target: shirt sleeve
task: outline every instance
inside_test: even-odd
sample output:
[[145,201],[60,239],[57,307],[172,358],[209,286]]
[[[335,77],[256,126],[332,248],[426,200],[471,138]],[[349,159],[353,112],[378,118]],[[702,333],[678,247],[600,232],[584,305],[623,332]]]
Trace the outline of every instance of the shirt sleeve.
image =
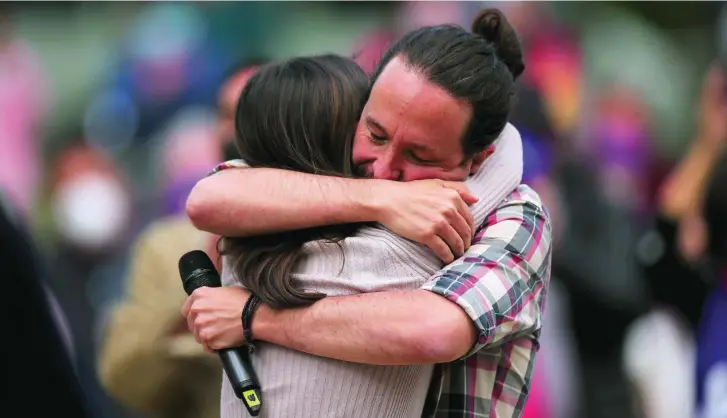
[[551,252],[552,237],[549,216],[536,193],[527,186],[521,185],[491,214],[487,217],[470,248],[463,256],[434,275],[422,288],[445,297],[462,307],[474,322],[478,332],[477,340],[466,356],[473,354],[486,346],[491,347],[539,330],[541,326],[545,297],[550,278]]

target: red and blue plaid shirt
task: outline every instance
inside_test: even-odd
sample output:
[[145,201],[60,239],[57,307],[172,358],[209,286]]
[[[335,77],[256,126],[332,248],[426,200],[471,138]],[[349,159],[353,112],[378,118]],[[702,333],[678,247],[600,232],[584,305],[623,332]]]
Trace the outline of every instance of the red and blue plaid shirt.
[[[464,256],[439,271],[422,287],[447,298],[461,306],[472,319],[478,331],[478,339],[465,358],[451,363],[437,365],[423,413],[424,418],[516,418],[522,415],[531,381],[547,290],[550,278],[552,234],[549,216],[538,195],[528,185],[520,185],[488,216],[477,232],[471,246]],[[224,169],[247,166],[240,159],[220,164],[211,174]]]

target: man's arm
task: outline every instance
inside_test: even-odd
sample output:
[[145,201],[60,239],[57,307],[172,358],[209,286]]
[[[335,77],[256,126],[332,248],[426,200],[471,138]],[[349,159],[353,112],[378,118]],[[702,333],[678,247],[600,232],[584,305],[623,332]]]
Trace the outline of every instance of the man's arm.
[[326,298],[306,309],[275,311],[263,308],[253,323],[253,335],[263,340],[319,356],[360,363],[383,365],[428,364],[453,361],[463,355],[474,342],[476,333],[471,321],[459,307],[445,299],[424,290],[368,293],[359,295]]
[[[255,338],[319,356],[353,362],[382,365],[425,364],[451,361],[463,355],[475,343],[476,333],[471,321],[460,307],[446,299],[426,290],[391,291],[325,298],[308,307],[274,311],[263,304],[255,314],[252,323],[252,333]],[[217,288],[201,288],[194,291],[183,307],[183,315],[187,317],[190,329],[202,345],[214,350],[239,346],[244,343],[240,314],[249,294],[239,286]]]
[[401,236],[429,247],[445,262],[451,262],[468,248],[471,240],[473,218],[467,206],[478,201],[463,183],[438,180],[420,180],[406,183],[371,179],[349,179],[307,174],[275,169],[246,167],[240,159],[222,164],[210,175],[195,186],[187,202],[187,214],[198,229],[224,236],[249,236],[301,229],[332,224],[368,222],[378,222]]
[[[252,322],[252,333],[255,338],[319,356],[360,363],[390,365],[450,362],[485,345],[499,344],[506,340],[532,331],[540,326],[544,289],[549,280],[551,230],[548,218],[534,192],[522,186],[490,217],[487,226],[478,234],[476,241],[465,256],[440,272],[421,290],[394,292],[384,292],[325,298],[308,307],[281,311],[275,311],[263,306],[256,314]],[[203,288],[194,292],[182,309],[199,340],[215,350],[240,345],[243,341],[239,320],[240,310],[248,293],[239,288]]]
[[549,217],[538,195],[527,186],[522,185],[486,220],[487,226],[476,235],[476,241],[464,257],[451,264],[434,276],[423,288],[445,297],[460,306],[474,323],[477,330],[477,342],[470,347],[469,356],[486,346],[490,347],[502,344],[540,329],[546,294],[549,283],[552,251],[552,230]]

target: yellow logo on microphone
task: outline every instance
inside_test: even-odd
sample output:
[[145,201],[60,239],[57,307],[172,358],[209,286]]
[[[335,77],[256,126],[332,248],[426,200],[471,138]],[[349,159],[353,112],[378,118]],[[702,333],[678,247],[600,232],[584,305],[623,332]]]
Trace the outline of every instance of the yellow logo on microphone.
[[256,393],[255,390],[248,390],[243,392],[243,398],[249,407],[259,406],[261,402]]

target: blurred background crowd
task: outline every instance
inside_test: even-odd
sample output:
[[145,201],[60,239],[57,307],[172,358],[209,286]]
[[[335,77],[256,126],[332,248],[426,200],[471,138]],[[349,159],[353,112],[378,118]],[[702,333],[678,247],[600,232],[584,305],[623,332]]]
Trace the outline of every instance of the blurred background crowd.
[[719,375],[701,361],[700,351],[727,347],[727,297],[714,291],[727,285],[726,247],[727,171],[722,163],[727,145],[727,71],[713,65],[727,41],[727,20],[720,2],[493,2],[305,2],[159,3],[152,2],[2,3],[0,14],[0,203],[33,238],[56,313],[93,412],[100,417],[214,417],[219,399],[220,372],[218,360],[202,352],[187,333],[179,309],[184,298],[175,262],[186,249],[211,248],[209,237],[193,229],[184,216],[184,201],[193,184],[218,163],[235,155],[229,144],[235,100],[247,77],[259,64],[292,56],[328,52],[353,56],[368,71],[393,39],[420,25],[458,22],[467,28],[477,9],[494,4],[503,10],[524,41],[526,66],[513,121],[524,137],[525,179],[547,201],[556,234],[552,282],[527,418],[625,417],[727,417],[727,362]]

